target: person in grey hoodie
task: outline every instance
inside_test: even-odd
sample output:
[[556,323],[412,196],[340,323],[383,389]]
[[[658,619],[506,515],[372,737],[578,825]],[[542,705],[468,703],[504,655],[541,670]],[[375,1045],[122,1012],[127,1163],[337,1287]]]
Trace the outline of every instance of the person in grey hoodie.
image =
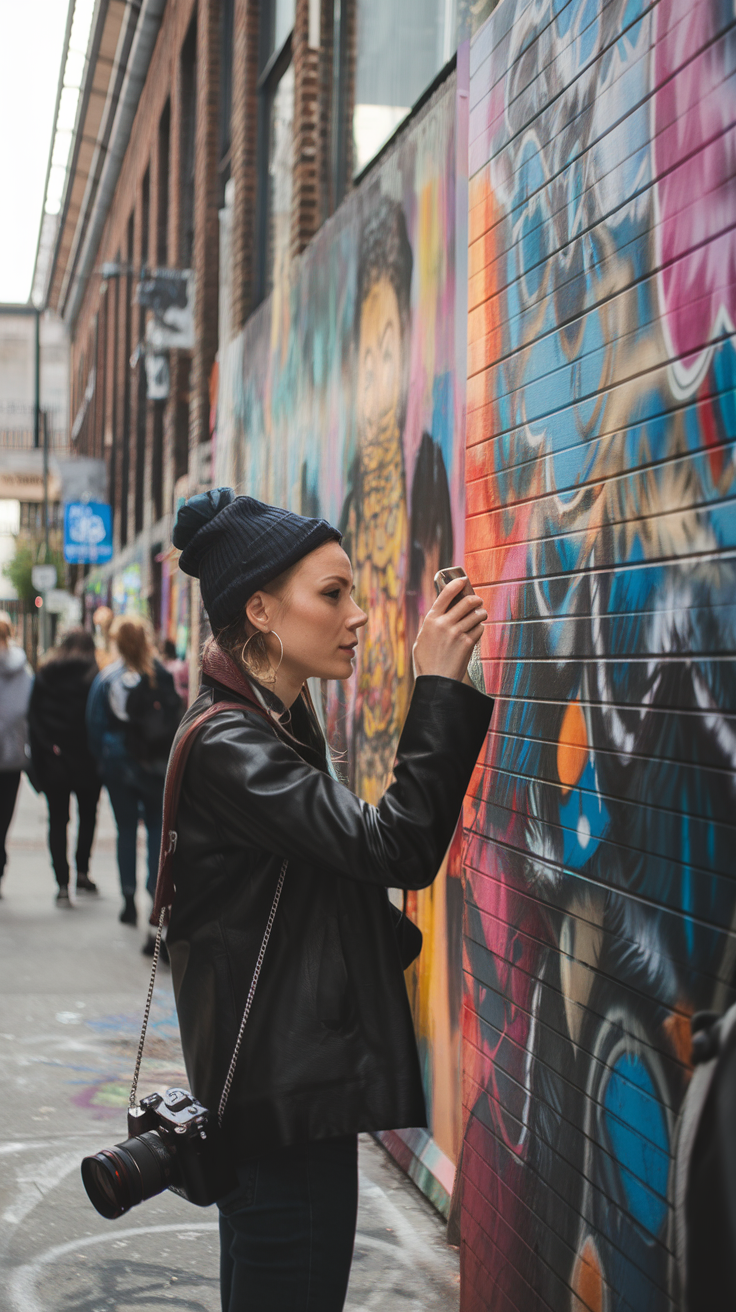
[[0,882],[5,871],[6,859],[5,841],[12,818],[22,771],[29,767],[27,713],[33,681],[33,676],[23,650],[13,642],[13,626],[9,614],[0,611]]

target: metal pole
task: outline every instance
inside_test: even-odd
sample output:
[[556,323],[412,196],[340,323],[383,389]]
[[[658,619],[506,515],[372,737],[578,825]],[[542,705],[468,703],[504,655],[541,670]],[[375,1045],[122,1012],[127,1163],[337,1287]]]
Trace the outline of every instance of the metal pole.
[[38,449],[40,445],[40,311],[36,308],[35,315],[35,390],[34,403],[34,448]]
[[[48,494],[49,450],[48,417],[46,409],[42,412],[43,430],[43,506],[45,551],[44,552],[44,563],[49,563],[49,501]],[[42,614],[42,645],[44,654],[48,648],[49,628],[49,621],[47,607],[47,590],[44,588]]]
[[45,409],[42,413],[43,429],[43,506],[45,553],[45,562],[48,563],[49,555],[49,504],[48,489],[49,467],[49,444],[48,421],[48,413]]

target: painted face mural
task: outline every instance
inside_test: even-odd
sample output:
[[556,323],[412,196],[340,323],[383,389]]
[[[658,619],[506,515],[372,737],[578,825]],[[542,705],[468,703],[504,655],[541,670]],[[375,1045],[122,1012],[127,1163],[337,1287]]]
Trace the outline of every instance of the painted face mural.
[[732,852],[736,757],[734,436],[734,188],[733,9],[714,0],[646,6],[627,0],[502,0],[471,49],[468,455],[468,567],[487,586],[493,622],[484,641],[487,681],[498,698],[484,767],[472,808],[466,885],[465,1122],[462,1171],[464,1312],[493,1308],[666,1311],[677,1296],[672,1257],[672,1161],[677,1115],[689,1076],[689,1017],[695,1009],[724,1007],[733,997],[736,890]]
[[[456,96],[452,81],[412,127],[412,132],[324,227],[224,355],[219,396],[214,478],[263,498],[339,524],[353,564],[357,599],[370,618],[360,637],[355,676],[348,684],[322,689],[325,717],[340,769],[363,798],[377,802],[388,781],[411,689],[411,647],[425,610],[433,603],[433,572],[463,550],[464,387],[456,388],[457,336],[463,345],[459,374],[464,377],[464,309],[461,329],[456,323],[459,254],[464,305],[467,232],[456,235]],[[453,1162],[458,1150],[461,1124],[459,1026],[462,937],[460,848],[457,844],[437,884],[415,901],[414,910],[425,932],[425,948],[412,987],[432,1129],[442,1155]]]
[[357,684],[354,715],[353,783],[357,791],[375,805],[387,783],[408,697],[409,668],[405,624],[405,587],[408,527],[402,432],[405,419],[412,259],[402,207],[381,196],[363,227],[358,273],[356,426],[357,447],[348,494],[341,519],[346,547],[354,566],[357,602],[368,613],[368,623],[357,661]]

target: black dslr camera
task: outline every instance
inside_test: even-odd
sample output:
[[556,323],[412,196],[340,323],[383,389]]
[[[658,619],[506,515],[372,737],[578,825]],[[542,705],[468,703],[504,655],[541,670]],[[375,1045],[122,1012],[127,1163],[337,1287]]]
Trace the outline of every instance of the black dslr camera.
[[162,1095],[154,1093],[143,1099],[139,1106],[128,1110],[128,1140],[82,1160],[82,1180],[91,1202],[100,1214],[109,1219],[117,1218],[145,1199],[155,1196],[167,1188],[196,1205],[208,1206],[233,1189],[237,1182],[235,1167],[222,1150],[221,1136],[217,1121],[187,1090],[171,1088]]

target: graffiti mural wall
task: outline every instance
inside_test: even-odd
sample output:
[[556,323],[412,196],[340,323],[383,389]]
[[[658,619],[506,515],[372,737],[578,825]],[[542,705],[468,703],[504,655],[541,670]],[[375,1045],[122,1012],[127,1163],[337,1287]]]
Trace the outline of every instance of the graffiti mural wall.
[[[342,756],[347,781],[366,799],[377,801],[387,783],[411,688],[410,649],[421,618],[433,599],[434,571],[463,554],[467,263],[467,190],[456,177],[456,77],[451,76],[363,185],[341,206],[293,267],[291,282],[281,282],[222,357],[213,480],[310,515],[323,515],[341,526],[355,570],[357,600],[371,616],[351,685],[324,690],[330,740]],[[434,1136],[429,1169],[444,1165],[445,1202],[452,1187],[452,1167],[460,1142],[460,1030],[462,939],[462,888],[459,846],[432,891],[418,895],[414,909],[425,932],[425,950],[412,986]]]
[[492,614],[483,649],[486,686],[498,695],[491,735],[467,810],[464,1044],[464,1137],[457,1213],[463,1240],[463,1312],[662,1310],[678,1301],[672,1257],[672,1157],[678,1111],[689,1076],[689,1016],[733,1000],[735,979],[736,537],[735,489],[736,35],[733,6],[717,0],[502,0],[471,46],[467,508],[466,559]]

